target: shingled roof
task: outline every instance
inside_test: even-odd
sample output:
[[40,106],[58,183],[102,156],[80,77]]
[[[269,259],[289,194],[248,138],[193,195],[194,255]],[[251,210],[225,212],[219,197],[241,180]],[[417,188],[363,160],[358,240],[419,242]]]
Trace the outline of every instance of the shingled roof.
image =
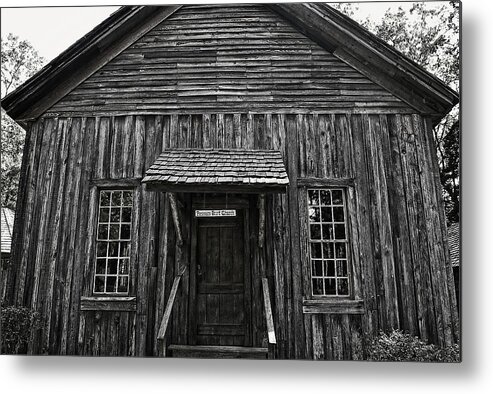
[[12,233],[13,229],[14,217],[14,211],[8,208],[1,208],[1,220],[0,224],[1,228],[1,253],[10,253],[11,251]]
[[448,231],[449,247],[452,267],[460,267],[460,223],[454,223],[449,226]]
[[285,192],[289,181],[280,152],[271,150],[201,149],[175,149],[173,150],[165,150],[148,170],[142,182],[147,184],[147,188],[171,191],[208,192],[220,191],[255,192]]

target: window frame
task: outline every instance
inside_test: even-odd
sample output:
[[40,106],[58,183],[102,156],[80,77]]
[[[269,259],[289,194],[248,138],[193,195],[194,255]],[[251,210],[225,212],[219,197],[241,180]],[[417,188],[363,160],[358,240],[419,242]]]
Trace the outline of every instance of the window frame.
[[[133,231],[135,211],[135,190],[130,187],[117,185],[110,187],[97,187],[95,206],[96,211],[95,223],[94,246],[91,283],[91,295],[97,297],[124,297],[130,295],[131,271],[131,266],[134,237]],[[116,291],[107,291],[107,283],[108,277],[115,277],[115,287]],[[100,292],[96,291],[96,282],[98,277],[104,278],[104,291]],[[127,277],[126,291],[118,291],[119,281],[120,277]],[[111,239],[110,235],[111,231],[111,226],[118,224],[118,238]],[[101,205],[102,192],[109,192],[109,205]],[[126,206],[122,198],[125,192],[131,192],[131,204]],[[130,208],[130,221],[122,221],[123,211],[124,208]],[[113,207],[118,207],[120,212],[118,221],[112,221]],[[107,226],[107,238],[100,238],[100,225]],[[116,261],[116,272],[109,274],[109,260]],[[110,256],[110,244],[118,243],[116,256]],[[119,204],[113,206],[113,193],[121,193]],[[98,261],[105,260],[105,269],[103,273],[98,272]],[[99,254],[99,245],[102,243],[106,244],[106,252],[104,256]],[[127,266],[126,273],[120,273],[120,265],[122,261],[126,261]],[[128,236],[122,239],[122,225],[128,226]],[[107,210],[108,217],[106,221],[101,221],[101,211]],[[122,244],[126,242],[127,250],[126,255],[122,255]]]
[[[315,313],[346,314],[364,314],[364,301],[362,297],[361,280],[361,264],[358,252],[359,248],[357,244],[358,238],[356,208],[357,208],[354,178],[297,178],[298,199],[300,203],[299,219],[300,223],[300,240],[303,275],[303,294],[302,307],[305,314]],[[312,271],[310,249],[309,218],[308,189],[342,189],[345,200],[345,215],[349,284],[349,295],[345,296],[323,295],[313,295],[312,288]]]
[[[354,291],[351,286],[352,280],[350,248],[346,190],[342,187],[334,187],[307,187],[305,197],[307,200],[307,214],[306,218],[308,226],[308,247],[310,274],[310,290],[309,295],[313,298],[333,298],[350,299]],[[310,216],[310,208],[319,209],[320,220],[316,223],[311,221]],[[322,204],[321,195],[322,191],[330,191],[331,201],[331,205]],[[318,279],[322,282],[323,294],[315,294],[313,284],[314,280]],[[310,191],[318,191],[318,205],[310,204],[309,195]],[[320,227],[320,239],[312,238],[311,226],[318,224]],[[328,293],[326,289],[326,281],[333,279],[335,284],[335,294]],[[342,198],[342,204],[334,204],[332,195],[334,191],[340,191]],[[343,221],[336,221],[334,217],[334,208],[342,208],[343,216]],[[347,294],[339,294],[339,288],[338,283],[343,280],[347,281]],[[331,221],[323,221],[322,208],[330,208],[331,215]],[[312,255],[312,245],[320,244],[320,258],[314,258]],[[345,262],[346,276],[338,276],[338,262]],[[340,229],[341,223],[344,227],[345,238],[335,238],[337,232],[335,228],[336,224]],[[320,261],[322,271],[321,275],[314,276],[314,261]],[[344,244],[344,256],[337,258],[337,244]],[[332,232],[332,238],[324,238],[325,226],[331,226]],[[324,263],[332,261],[333,267],[333,275],[327,275],[326,272],[329,263]],[[324,258],[325,250],[332,249],[332,258]],[[332,245],[325,248],[323,244]]]

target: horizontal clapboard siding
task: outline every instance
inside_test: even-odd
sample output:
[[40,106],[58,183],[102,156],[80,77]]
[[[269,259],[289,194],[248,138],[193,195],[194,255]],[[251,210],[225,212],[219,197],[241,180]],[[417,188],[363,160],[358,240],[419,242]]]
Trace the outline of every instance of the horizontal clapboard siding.
[[[42,119],[30,127],[24,163],[20,207],[23,220],[15,226],[12,271],[8,275],[7,301],[38,309],[43,317],[42,329],[34,335],[30,351],[34,353],[122,355],[157,355],[157,332],[175,273],[176,239],[166,196],[136,186],[136,235],[132,271],[131,295],[136,297],[135,310],[89,310],[81,307],[81,298],[90,297],[94,246],[95,184],[107,184],[109,179],[129,179],[134,186],[164,148],[218,147],[280,150],[291,181],[289,193],[268,196],[266,214],[266,250],[267,274],[273,285],[273,307],[277,340],[277,357],[285,358],[359,359],[364,357],[364,336],[393,327],[398,327],[442,345],[458,338],[457,317],[455,313],[451,268],[447,264],[446,233],[440,211],[440,190],[434,167],[430,125],[417,115],[343,114],[294,115],[230,113],[197,115],[122,116]],[[362,314],[303,313],[302,300],[311,294],[305,273],[307,263],[305,197],[306,180],[321,178],[354,180],[348,198],[354,272],[364,304]],[[187,344],[188,279],[185,273],[172,317],[170,342],[177,344]],[[254,320],[254,346],[261,346],[265,334],[264,319],[259,311]],[[257,280],[261,276],[258,252],[252,255]],[[260,284],[253,282],[254,297],[261,301]],[[183,234],[190,234],[190,221],[184,219]],[[185,195],[182,200],[186,207],[190,199]],[[251,224],[259,220],[252,215]]]
[[295,113],[348,111],[353,112],[411,112],[408,106],[313,42],[268,8],[257,5],[236,5],[232,6],[185,6],[132,45],[85,81],[49,110],[48,115],[89,115],[152,113],[257,112]]

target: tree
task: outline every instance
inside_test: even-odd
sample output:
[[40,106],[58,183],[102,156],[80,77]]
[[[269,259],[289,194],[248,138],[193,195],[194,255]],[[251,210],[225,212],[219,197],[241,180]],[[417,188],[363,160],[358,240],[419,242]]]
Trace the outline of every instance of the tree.
[[[24,142],[25,138],[25,131],[1,109],[1,153],[2,151],[1,163],[0,180],[2,188],[1,193],[1,206],[15,209]],[[43,65],[45,61],[37,52],[28,41],[19,39],[19,37],[9,34],[6,39],[2,39],[1,48],[1,91],[2,97],[14,90],[21,84],[39,70]]]
[[[444,3],[438,4],[414,3],[407,11],[400,7],[396,10],[388,9],[382,19],[378,21],[367,18],[358,20],[363,26],[432,73],[455,90],[459,91],[459,3],[455,2]],[[459,156],[460,142],[459,108],[457,104],[442,120],[434,129],[434,137],[436,145],[447,218],[449,223],[459,222],[460,202]],[[343,3],[335,7],[354,19],[358,19],[357,8]]]
[[6,39],[2,39],[1,48],[1,87],[2,97],[6,95],[15,89],[39,70],[44,65],[45,61],[32,46],[29,41],[20,39],[19,37],[9,33]]

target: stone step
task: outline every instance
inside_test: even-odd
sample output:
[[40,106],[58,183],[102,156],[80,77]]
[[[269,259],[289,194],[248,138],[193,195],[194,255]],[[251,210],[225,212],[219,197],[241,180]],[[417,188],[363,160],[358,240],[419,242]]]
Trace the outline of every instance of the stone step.
[[170,345],[168,348],[171,357],[182,358],[214,358],[233,359],[237,358],[254,359],[268,359],[268,349],[261,347],[224,346],[196,345]]

